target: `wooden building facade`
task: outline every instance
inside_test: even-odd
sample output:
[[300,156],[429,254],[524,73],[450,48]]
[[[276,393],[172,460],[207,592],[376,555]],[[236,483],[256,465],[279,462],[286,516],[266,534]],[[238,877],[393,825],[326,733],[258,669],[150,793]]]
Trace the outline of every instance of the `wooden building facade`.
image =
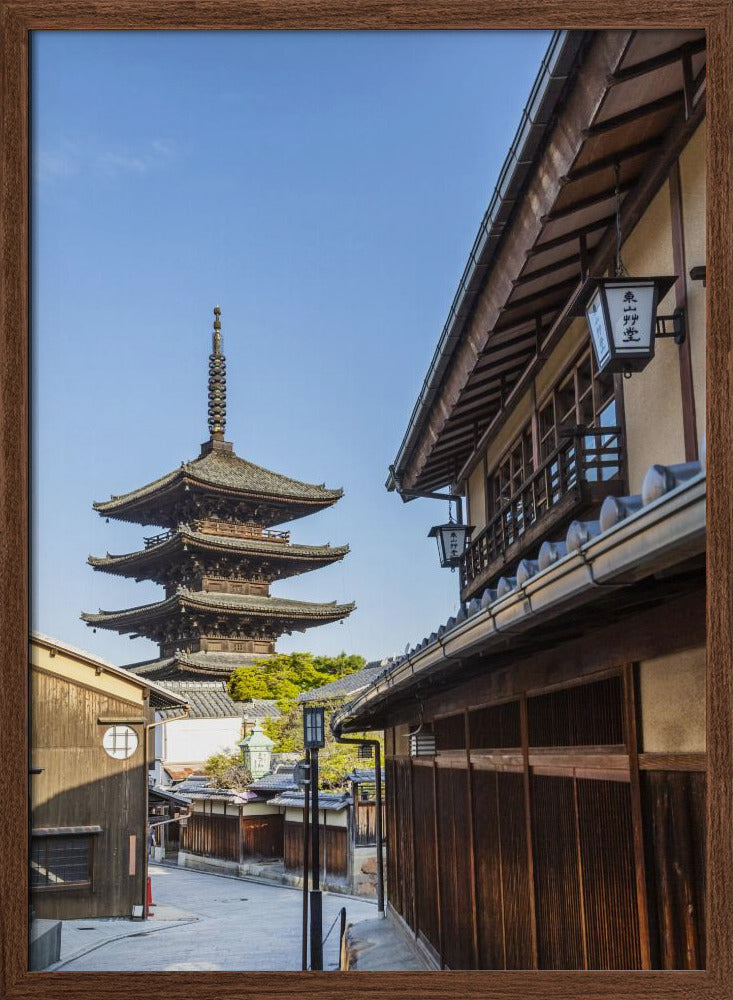
[[[460,610],[412,647],[336,716],[335,731],[385,729],[389,912],[410,929],[437,966],[455,969],[704,969],[706,832],[705,631],[705,41],[702,31],[556,32],[467,266],[431,369],[386,484],[408,501],[444,489],[465,502],[473,531],[460,567]],[[623,267],[631,276],[666,275],[676,279],[659,307],[661,333],[674,314],[684,318],[685,339],[659,338],[649,366],[628,379],[599,370],[577,301],[587,277],[615,273],[619,230]]]
[[144,905],[147,870],[148,770],[151,763],[147,738],[156,708],[184,708],[185,701],[155,685],[97,658],[52,639],[34,633],[30,643],[31,700],[31,762],[38,771],[31,778],[32,823],[30,853],[30,887],[32,904],[36,917],[62,919],[101,917],[131,917],[133,905]]

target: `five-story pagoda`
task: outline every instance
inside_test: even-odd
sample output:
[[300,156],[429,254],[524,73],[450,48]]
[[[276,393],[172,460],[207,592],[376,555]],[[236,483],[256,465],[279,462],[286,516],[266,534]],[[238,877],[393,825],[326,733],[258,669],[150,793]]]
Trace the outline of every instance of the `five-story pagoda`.
[[343,619],[351,613],[355,604],[325,604],[288,600],[270,595],[270,583],[341,560],[349,548],[291,544],[289,531],[272,528],[331,506],[343,495],[342,491],[297,481],[258,466],[237,456],[224,437],[226,418],[226,369],[222,347],[220,309],[214,308],[213,350],[209,358],[209,439],[202,445],[199,457],[138,490],[92,505],[102,516],[165,529],[145,541],[144,549],[129,554],[88,557],[93,569],[161,584],[166,589],[163,600],[125,610],[81,614],[87,625],[151,639],[160,645],[160,658],[131,665],[130,669],[153,679],[211,679],[228,677],[233,669],[273,653],[280,635]]

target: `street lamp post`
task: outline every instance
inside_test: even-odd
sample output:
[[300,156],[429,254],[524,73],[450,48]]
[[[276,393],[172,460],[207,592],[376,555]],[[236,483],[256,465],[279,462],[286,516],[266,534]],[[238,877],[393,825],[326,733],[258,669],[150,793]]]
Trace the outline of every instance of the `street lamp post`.
[[324,721],[324,708],[316,706],[304,706],[303,720],[304,726],[304,746],[310,755],[311,820],[312,827],[311,840],[312,855],[311,864],[310,921],[311,971],[321,971],[323,967],[322,928],[322,897],[319,885],[320,868],[319,845],[318,761],[318,752],[325,744]]

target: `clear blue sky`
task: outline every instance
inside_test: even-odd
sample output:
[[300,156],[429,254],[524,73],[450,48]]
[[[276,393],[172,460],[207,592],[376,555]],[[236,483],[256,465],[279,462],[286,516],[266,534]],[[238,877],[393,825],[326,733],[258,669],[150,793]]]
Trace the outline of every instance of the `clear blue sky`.
[[33,627],[122,664],[156,655],[156,645],[87,628],[78,618],[81,610],[119,609],[161,598],[160,588],[92,572],[86,555],[132,551],[152,529],[101,520],[90,504],[141,485],[195,457],[206,436],[206,378],[213,305],[220,303],[229,377],[227,437],[241,456],[296,478],[345,488],[345,496],[335,508],[291,524],[294,542],[350,544],[352,552],[341,564],[274,585],[274,594],[309,600],[357,601],[351,620],[282,638],[279,649],[335,653],[343,649],[376,659],[402,650],[444,622],[458,607],[458,575],[440,569],[429,527],[446,519],[448,505],[424,499],[405,504],[383,489],[474,238],[548,42],[547,32],[252,32],[47,32],[33,35]]

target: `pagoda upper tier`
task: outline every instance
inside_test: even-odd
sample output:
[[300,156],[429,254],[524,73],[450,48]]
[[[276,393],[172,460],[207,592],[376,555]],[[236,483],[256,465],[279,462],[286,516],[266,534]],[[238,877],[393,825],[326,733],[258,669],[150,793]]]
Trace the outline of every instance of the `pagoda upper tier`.
[[228,522],[249,522],[264,528],[299,518],[331,506],[342,497],[344,491],[298,481],[256,465],[236,455],[228,442],[213,439],[204,444],[198,457],[139,489],[92,504],[102,516],[135,523],[172,529],[183,523],[190,523],[200,519],[213,519]]
[[288,531],[272,531],[250,524],[233,524],[217,521],[201,521],[193,525],[179,525],[177,529],[146,539],[144,548],[130,553],[88,558],[89,564],[96,570],[138,580],[151,580],[171,589],[181,585],[204,584],[210,580],[225,582],[245,579],[255,585],[263,586],[276,580],[288,578],[341,560],[349,551],[348,545],[343,546],[290,544]]

